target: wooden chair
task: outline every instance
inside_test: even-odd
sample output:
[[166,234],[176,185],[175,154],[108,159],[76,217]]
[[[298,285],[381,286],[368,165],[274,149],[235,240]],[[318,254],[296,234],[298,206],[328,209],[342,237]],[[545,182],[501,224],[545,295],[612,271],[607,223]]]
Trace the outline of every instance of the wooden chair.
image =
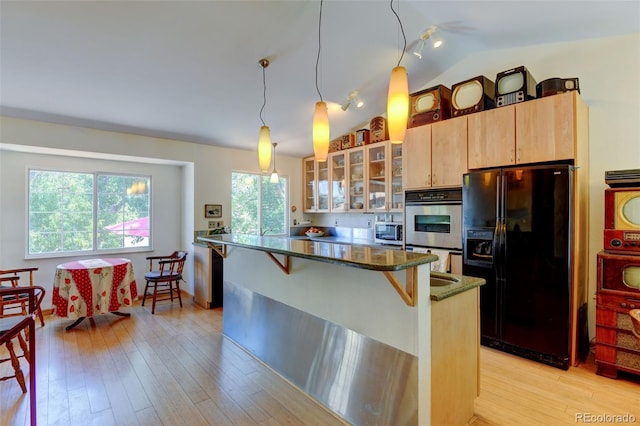
[[[187,255],[189,253],[182,251],[176,251],[168,256],[151,256],[146,258],[149,262],[149,271],[145,275],[146,282],[142,304],[143,307],[147,296],[152,296],[152,314],[154,314],[157,300],[170,300],[173,302],[175,292],[182,308],[182,303],[179,283],[182,278],[182,274]],[[160,299],[157,298],[159,294],[164,295],[168,294],[168,297],[164,297]],[[150,288],[154,291],[151,293],[147,293]],[[156,262],[157,267],[153,266]]]
[[[27,392],[23,373],[20,367],[20,363],[13,347],[13,339],[18,338],[23,351],[23,355],[30,365],[29,374],[30,414],[31,424],[36,425],[36,353],[35,320],[37,313],[45,293],[45,288],[38,286],[31,286],[27,287],[7,288],[0,289],[0,297],[28,295],[27,308],[27,314],[19,316],[15,315],[0,318],[0,345],[6,345],[10,358],[0,359],[0,362],[10,361],[14,370],[14,376],[1,377],[0,381],[16,378],[23,392]],[[23,332],[28,332],[28,346],[22,337]]]
[[[15,315],[19,316],[27,314],[28,294],[17,294],[0,297],[0,317]],[[24,279],[28,272],[28,284],[23,282],[23,286],[33,286],[33,272],[38,270],[38,267],[31,267],[29,268],[22,268],[16,269],[0,270],[0,288],[16,288],[20,282],[21,274]],[[42,310],[38,307],[37,314],[42,327],[45,324]]]

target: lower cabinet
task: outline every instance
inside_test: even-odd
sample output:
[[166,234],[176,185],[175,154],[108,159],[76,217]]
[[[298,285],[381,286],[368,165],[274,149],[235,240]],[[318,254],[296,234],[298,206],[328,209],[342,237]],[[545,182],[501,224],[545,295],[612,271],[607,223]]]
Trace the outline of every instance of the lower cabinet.
[[220,255],[205,244],[198,243],[194,243],[194,294],[193,298],[195,303],[206,309],[218,308],[223,306],[223,259]]
[[479,287],[439,301],[432,301],[431,306],[431,349],[432,353],[431,376],[431,425],[463,425],[468,423],[474,414],[474,402],[479,393],[479,349],[480,345],[479,312]]

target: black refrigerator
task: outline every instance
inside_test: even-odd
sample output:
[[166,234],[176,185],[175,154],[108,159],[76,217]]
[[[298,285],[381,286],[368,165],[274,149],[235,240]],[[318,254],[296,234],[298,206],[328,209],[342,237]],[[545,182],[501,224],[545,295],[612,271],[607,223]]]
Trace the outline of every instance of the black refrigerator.
[[513,167],[484,170],[465,174],[463,178],[463,274],[484,278],[486,283],[480,290],[481,344],[567,370],[570,353],[571,229],[571,211],[572,165],[564,165]]

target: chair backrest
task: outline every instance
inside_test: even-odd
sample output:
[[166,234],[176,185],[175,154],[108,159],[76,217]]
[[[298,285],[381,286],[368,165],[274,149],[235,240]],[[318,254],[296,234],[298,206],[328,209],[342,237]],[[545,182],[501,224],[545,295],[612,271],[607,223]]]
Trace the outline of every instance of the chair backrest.
[[[18,274],[24,274],[25,276],[28,271],[29,280],[28,284],[29,286],[33,285],[33,272],[38,270],[38,267],[32,267],[28,268],[22,268],[14,269],[0,270],[0,276],[4,276],[2,278],[11,279],[8,277],[16,277],[17,280],[21,276]],[[22,284],[27,286],[27,283]]]
[[157,275],[159,278],[168,276],[177,277],[177,279],[181,279],[184,266],[188,253],[184,251],[177,251],[168,256],[161,256],[147,257],[150,261],[150,270],[154,269],[152,264],[153,260],[157,260],[158,266],[158,273]]
[[[27,315],[34,315],[40,306],[46,292],[44,288],[40,286],[17,286],[19,287],[5,288],[0,288],[0,299],[7,298],[26,298],[28,305]],[[10,316],[15,316],[15,314],[11,314]]]

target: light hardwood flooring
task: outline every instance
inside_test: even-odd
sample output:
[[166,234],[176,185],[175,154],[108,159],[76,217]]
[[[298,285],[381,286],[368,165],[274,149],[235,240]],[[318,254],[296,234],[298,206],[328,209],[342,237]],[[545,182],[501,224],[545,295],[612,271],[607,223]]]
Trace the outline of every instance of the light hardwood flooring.
[[[340,421],[291,385],[221,335],[222,310],[203,310],[186,300],[182,310],[177,304],[159,303],[155,315],[150,315],[150,307],[134,306],[131,318],[103,315],[84,322],[68,333],[64,328],[72,321],[48,316],[46,326],[37,328],[37,351],[38,421],[40,425],[284,425],[340,425]],[[482,347],[481,353],[481,396],[476,400],[474,426],[497,425],[557,425],[582,423],[575,416],[630,415],[640,425],[640,379],[633,375],[615,380],[596,375],[592,359],[579,367],[564,371]],[[28,425],[28,396],[22,394],[16,380],[0,382],[0,416],[2,425]],[[0,375],[6,375],[10,368],[8,362],[0,365]],[[22,360],[23,368],[28,375],[28,365]],[[0,357],[7,354],[2,347]]]

